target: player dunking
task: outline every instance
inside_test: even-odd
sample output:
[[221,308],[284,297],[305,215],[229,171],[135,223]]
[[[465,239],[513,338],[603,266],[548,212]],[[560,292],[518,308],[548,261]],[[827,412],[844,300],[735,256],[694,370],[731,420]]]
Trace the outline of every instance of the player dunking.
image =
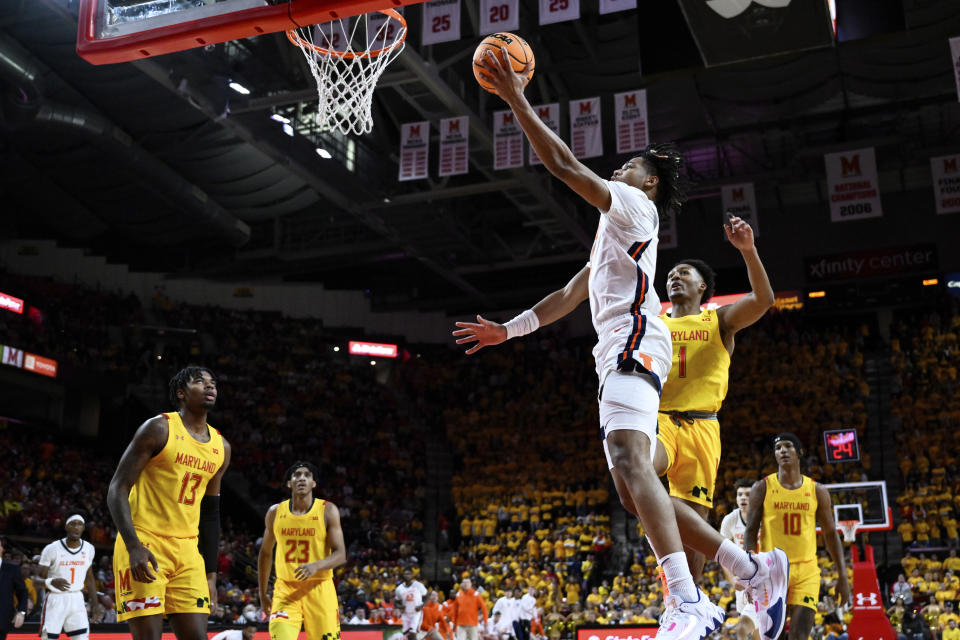
[[179,408],[177,412],[161,414],[141,424],[123,455],[108,490],[107,503],[119,534],[115,543],[113,560],[118,620],[127,621],[134,640],[160,640],[164,616],[179,640],[205,640],[211,600],[215,600],[221,478],[230,462],[230,445],[223,436],[206,422],[208,412],[214,408],[218,395],[216,377],[210,369],[189,365],[170,379],[170,402]]
[[744,545],[749,550],[756,550],[758,531],[762,536],[760,546],[764,550],[776,546],[785,550],[790,560],[789,586],[787,600],[790,621],[789,640],[806,640],[813,626],[819,599],[820,571],[817,560],[816,525],[820,525],[826,546],[836,566],[838,573],[839,604],[851,604],[851,593],[847,577],[842,545],[836,528],[829,491],[823,486],[801,473],[800,464],[803,449],[797,436],[791,433],[782,433],[775,438],[774,451],[779,470],[754,484],[750,495],[747,524],[744,535]]
[[[749,502],[751,490],[754,483],[752,480],[740,479],[735,482],[737,508],[725,516],[721,523],[720,534],[743,548],[744,535],[749,514]],[[739,589],[736,593],[736,605],[739,616],[739,620],[736,632],[738,640],[760,640],[759,629],[760,628],[755,605],[747,601],[746,593]]]
[[[670,148],[652,146],[614,172],[611,181],[601,179],[575,158],[567,146],[539,119],[523,94],[525,80],[508,65],[505,50],[499,57],[491,53],[480,65],[485,79],[510,106],[532,146],[549,171],[602,213],[592,251],[588,286],[593,323],[599,337],[594,352],[600,384],[600,427],[611,470],[623,502],[631,503],[648,534],[670,587],[657,638],[702,638],[716,630],[725,616],[693,583],[677,524],[680,510],[673,507],[653,468],[660,389],[670,370],[672,352],[670,334],[664,322],[658,318],[659,302],[650,285],[655,272],[660,208],[678,208],[684,199],[679,172],[682,157]],[[688,507],[681,517],[697,519],[684,542],[707,553],[710,548],[727,568],[745,582],[760,603],[776,606],[786,586],[773,565],[783,564],[782,552],[771,553],[756,562],[728,541],[725,548],[721,537]],[[523,335],[536,329],[540,319],[530,309],[513,321],[513,335]]]
[[95,553],[93,545],[81,538],[85,529],[85,522],[82,516],[76,513],[68,516],[65,523],[66,537],[49,544],[42,551],[40,561],[40,576],[45,579],[47,594],[43,604],[41,619],[41,638],[56,640],[62,631],[73,640],[88,640],[89,624],[82,591],[86,590],[91,612],[96,602],[96,587],[92,567]]
[[[285,480],[292,498],[269,507],[265,521],[266,525],[258,558],[259,591],[262,611],[269,612],[269,629],[272,640],[296,640],[302,626],[309,640],[336,640],[340,639],[339,608],[332,570],[346,562],[346,553],[338,508],[333,503],[314,497],[318,474],[315,466],[309,462],[297,461],[286,471]],[[272,597],[268,596],[268,584],[274,559],[275,545],[276,580]]]
[[413,572],[409,567],[403,570],[403,582],[395,588],[395,598],[397,605],[401,610],[402,632],[409,640],[415,640],[420,629],[424,599],[427,594],[427,589],[423,584],[413,579]]

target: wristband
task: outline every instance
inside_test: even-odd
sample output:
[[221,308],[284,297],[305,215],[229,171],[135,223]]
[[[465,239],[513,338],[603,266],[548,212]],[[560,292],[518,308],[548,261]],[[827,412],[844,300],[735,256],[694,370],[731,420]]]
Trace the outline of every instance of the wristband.
[[47,589],[51,591],[57,592],[61,591],[60,590],[52,586],[53,577],[49,577],[45,579],[44,583]]
[[507,339],[523,336],[536,331],[540,325],[539,318],[533,310],[528,309],[515,317],[504,324],[507,334]]

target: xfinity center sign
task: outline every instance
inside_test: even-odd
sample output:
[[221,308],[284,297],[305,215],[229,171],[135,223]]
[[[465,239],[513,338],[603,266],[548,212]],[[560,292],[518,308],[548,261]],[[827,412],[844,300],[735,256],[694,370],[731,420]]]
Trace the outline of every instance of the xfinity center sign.
[[577,627],[577,640],[655,640],[658,631],[657,627],[617,626],[603,626],[581,627]]
[[813,257],[805,259],[806,280],[811,283],[833,281],[853,280],[862,278],[906,274],[910,273],[936,271],[938,264],[936,246],[931,244],[889,248]]

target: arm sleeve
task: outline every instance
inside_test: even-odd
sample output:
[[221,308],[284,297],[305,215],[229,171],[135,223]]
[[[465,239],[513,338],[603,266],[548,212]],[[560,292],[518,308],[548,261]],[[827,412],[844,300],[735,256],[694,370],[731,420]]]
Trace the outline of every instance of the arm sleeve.
[[610,221],[622,228],[629,230],[634,234],[641,237],[652,237],[657,233],[659,224],[659,214],[656,206],[642,190],[619,182],[607,182],[611,197],[611,205],[608,211],[602,213],[608,217]]
[[220,533],[220,496],[203,496],[201,503],[198,543],[198,547],[203,558],[206,572],[211,573],[217,572],[218,558],[218,548]]

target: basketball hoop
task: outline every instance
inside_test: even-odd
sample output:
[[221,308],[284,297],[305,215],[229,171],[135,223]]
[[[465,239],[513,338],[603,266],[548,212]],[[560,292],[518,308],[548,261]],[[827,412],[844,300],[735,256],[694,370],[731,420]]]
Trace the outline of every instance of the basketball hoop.
[[860,523],[856,520],[842,520],[838,522],[838,527],[843,534],[844,542],[851,543],[855,541],[855,534]]
[[[387,65],[395,59],[403,49],[408,26],[402,15],[394,9],[379,10],[385,19],[375,13],[357,17],[351,27],[349,18],[339,18],[325,24],[309,26],[287,31],[288,39],[302,50],[317,85],[319,102],[317,121],[323,130],[336,130],[346,135],[351,133],[359,135],[371,132],[373,124],[371,113],[372,95],[377,82]],[[361,22],[365,24],[365,34],[358,28]]]

